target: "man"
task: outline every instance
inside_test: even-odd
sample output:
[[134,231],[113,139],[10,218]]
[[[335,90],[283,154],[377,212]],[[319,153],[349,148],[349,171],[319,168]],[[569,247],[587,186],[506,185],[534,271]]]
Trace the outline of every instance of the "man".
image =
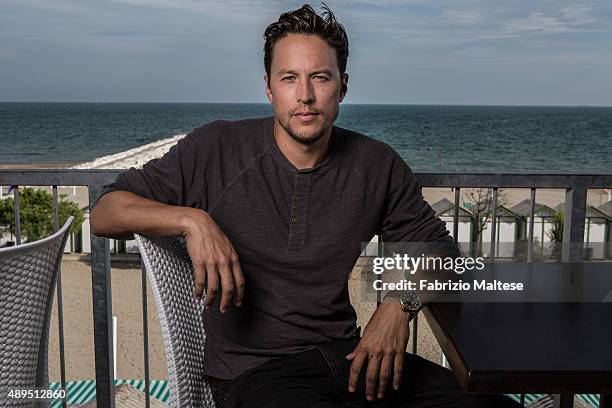
[[360,253],[362,244],[379,232],[385,241],[452,242],[445,227],[422,197],[414,175],[400,157],[387,145],[352,131],[333,126],[349,85],[346,70],[349,43],[345,31],[327,7],[321,17],[307,4],[300,9],[283,14],[264,34],[265,92],[274,109],[274,117],[233,121],[215,121],[194,130],[160,159],[150,161],[141,170],[131,169],[121,175],[100,199],[90,218],[94,234],[116,238],[130,238],[133,232],[156,235],[184,235],[196,274],[195,295],[201,297],[205,289],[206,371],[218,406],[240,407],[335,406],[485,407],[514,405],[505,397],[471,397],[462,393],[450,371],[406,352],[411,314],[390,296],[375,310],[360,339],[348,292],[348,277]]

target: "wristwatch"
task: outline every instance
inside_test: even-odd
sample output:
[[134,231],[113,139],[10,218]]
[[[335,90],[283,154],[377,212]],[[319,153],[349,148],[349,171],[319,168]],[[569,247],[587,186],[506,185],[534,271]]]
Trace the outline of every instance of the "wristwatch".
[[423,306],[421,301],[419,297],[415,292],[409,291],[391,291],[386,294],[383,301],[395,301],[400,303],[403,311],[409,313],[411,319],[418,314],[418,313]]

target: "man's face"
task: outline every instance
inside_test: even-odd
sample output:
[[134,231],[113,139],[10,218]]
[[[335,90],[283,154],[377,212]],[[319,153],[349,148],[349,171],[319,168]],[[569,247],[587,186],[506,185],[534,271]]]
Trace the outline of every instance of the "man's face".
[[331,127],[338,116],[339,104],[343,99],[347,91],[348,74],[340,75],[335,50],[319,37],[313,35],[289,34],[274,45],[269,78],[265,74],[266,94],[274,109],[276,119],[292,139],[308,146],[320,139]]

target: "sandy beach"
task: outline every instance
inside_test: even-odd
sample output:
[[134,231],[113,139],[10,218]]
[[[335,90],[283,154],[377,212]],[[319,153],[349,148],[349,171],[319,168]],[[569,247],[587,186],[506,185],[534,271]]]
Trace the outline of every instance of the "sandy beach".
[[180,134],[172,137],[159,140],[155,142],[144,145],[114,154],[101,157],[89,162],[82,163],[71,166],[74,169],[126,169],[132,167],[140,168],[145,163],[152,159],[161,157],[173,146],[181,139],[187,135]]

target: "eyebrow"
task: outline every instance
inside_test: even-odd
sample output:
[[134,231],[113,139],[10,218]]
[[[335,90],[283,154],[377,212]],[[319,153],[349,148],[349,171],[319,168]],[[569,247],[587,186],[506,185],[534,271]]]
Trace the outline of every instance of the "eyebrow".
[[[324,74],[326,74],[331,77],[333,74],[330,70],[326,69],[321,69],[323,70],[317,70],[310,73],[309,75]],[[277,75],[289,74],[296,75],[300,75],[295,71],[282,69],[278,71]]]

